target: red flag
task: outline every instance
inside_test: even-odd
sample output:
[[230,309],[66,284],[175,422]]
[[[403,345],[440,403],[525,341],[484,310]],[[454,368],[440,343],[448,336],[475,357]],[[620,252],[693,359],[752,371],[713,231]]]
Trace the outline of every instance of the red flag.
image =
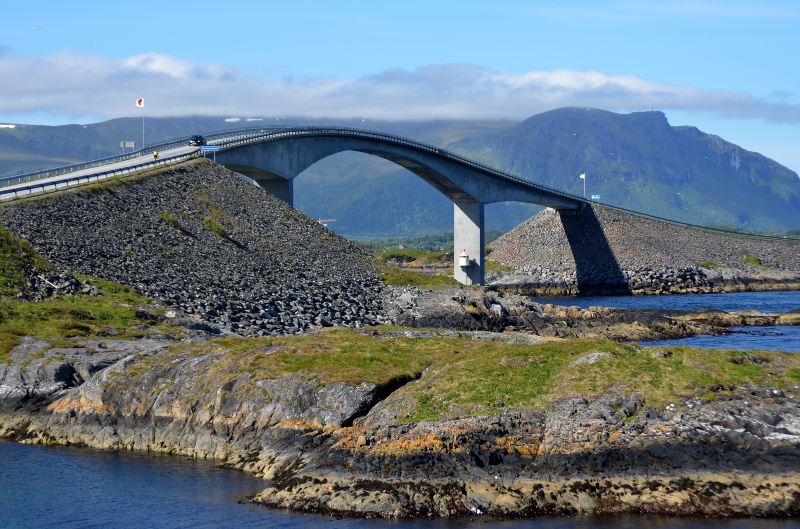
[[140,108],[143,108],[144,106],[144,102],[143,98],[140,98],[136,100],[136,106]]

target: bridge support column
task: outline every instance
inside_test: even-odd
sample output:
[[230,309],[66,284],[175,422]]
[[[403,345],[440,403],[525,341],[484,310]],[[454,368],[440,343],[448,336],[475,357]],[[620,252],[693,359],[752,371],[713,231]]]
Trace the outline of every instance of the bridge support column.
[[[461,283],[467,285],[484,284],[484,204],[473,201],[460,201],[454,201],[454,278]],[[470,261],[467,267],[460,266],[459,255],[464,249],[468,253]]]

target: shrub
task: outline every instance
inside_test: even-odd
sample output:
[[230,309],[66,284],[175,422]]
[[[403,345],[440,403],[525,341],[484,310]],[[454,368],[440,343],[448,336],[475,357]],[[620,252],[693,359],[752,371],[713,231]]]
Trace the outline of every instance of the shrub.
[[763,266],[761,259],[757,257],[747,253],[743,253],[743,260],[745,264],[750,266],[757,267]]
[[174,228],[178,229],[182,228],[181,224],[179,220],[176,216],[166,210],[159,213],[159,219],[168,225]]
[[206,216],[203,220],[203,227],[222,237],[227,237],[227,233],[221,224],[209,216]]

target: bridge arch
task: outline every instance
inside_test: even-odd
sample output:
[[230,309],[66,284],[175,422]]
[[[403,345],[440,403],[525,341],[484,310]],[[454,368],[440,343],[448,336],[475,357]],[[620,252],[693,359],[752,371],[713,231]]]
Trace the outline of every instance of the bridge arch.
[[[292,205],[294,197],[293,180],[313,164],[331,155],[346,151],[354,151],[372,155],[388,160],[407,169],[429,183],[452,201],[454,205],[454,277],[463,284],[482,284],[484,280],[484,206],[489,203],[511,201],[532,203],[559,209],[580,209],[584,203],[582,199],[526,181],[429,145],[398,137],[375,132],[336,128],[267,129],[259,134],[232,136],[213,141],[221,147],[216,156],[217,162],[256,181],[263,188]],[[470,257],[469,266],[461,266],[459,255],[461,249],[465,249]]]

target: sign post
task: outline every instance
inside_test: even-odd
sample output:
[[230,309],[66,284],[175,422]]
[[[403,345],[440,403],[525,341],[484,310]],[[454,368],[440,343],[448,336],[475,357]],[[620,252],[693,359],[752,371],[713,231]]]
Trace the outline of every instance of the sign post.
[[213,159],[215,163],[216,159],[215,158],[216,152],[220,150],[220,146],[216,145],[202,145],[204,146],[200,146],[200,152],[204,153],[204,158],[206,152],[212,152],[213,154]]
[[125,149],[127,148],[134,149],[135,147],[135,142],[131,140],[127,140],[123,141],[120,141],[120,146],[122,149],[123,154],[125,154]]

